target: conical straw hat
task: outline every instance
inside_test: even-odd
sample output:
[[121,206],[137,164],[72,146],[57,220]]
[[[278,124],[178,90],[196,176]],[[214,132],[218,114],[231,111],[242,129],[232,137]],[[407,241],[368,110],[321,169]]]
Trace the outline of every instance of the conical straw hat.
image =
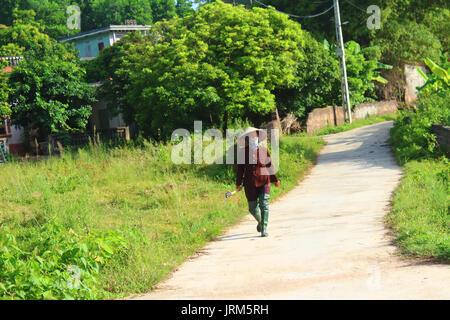
[[260,142],[264,141],[267,137],[267,135],[266,131],[252,127],[248,127],[238,138],[237,141],[239,143],[237,144],[242,146],[245,145],[245,137],[249,135],[250,133],[254,132],[258,132],[258,136],[259,142]]

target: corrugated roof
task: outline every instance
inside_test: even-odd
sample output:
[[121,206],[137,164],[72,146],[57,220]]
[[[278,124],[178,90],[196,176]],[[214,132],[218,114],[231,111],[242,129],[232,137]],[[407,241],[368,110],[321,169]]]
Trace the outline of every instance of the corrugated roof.
[[128,31],[147,30],[151,29],[151,25],[111,25],[109,26],[97,29],[87,31],[83,32],[70,36],[58,39],[59,42],[63,42],[72,40],[89,36],[109,31]]
[[2,60],[6,60],[8,62],[8,66],[14,66],[18,64],[23,58],[23,56],[0,56],[1,61]]

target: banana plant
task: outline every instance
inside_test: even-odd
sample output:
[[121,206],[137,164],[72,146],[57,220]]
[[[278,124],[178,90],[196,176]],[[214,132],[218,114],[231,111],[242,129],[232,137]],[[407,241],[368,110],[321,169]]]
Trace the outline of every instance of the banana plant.
[[450,77],[449,72],[450,74],[450,68],[446,69],[440,66],[428,58],[424,58],[424,62],[431,71],[431,75],[427,76],[420,68],[415,68],[418,72],[425,81],[425,84],[417,89],[420,91],[427,90],[436,91],[440,91],[449,88]]
[[[370,53],[377,50],[378,46],[373,46],[362,48],[357,42],[353,41],[345,42],[345,47],[347,55],[351,55],[356,56],[361,55],[366,57],[359,61],[366,61],[370,60],[374,58]],[[392,65],[384,64],[378,61],[373,61],[376,65],[370,69],[372,74],[370,78],[371,81],[375,81],[384,84],[388,83],[388,80],[387,80],[381,76],[378,70],[381,69],[392,69],[393,67]],[[322,43],[325,49],[331,51],[337,52],[337,48],[336,44],[330,44],[325,38]]]

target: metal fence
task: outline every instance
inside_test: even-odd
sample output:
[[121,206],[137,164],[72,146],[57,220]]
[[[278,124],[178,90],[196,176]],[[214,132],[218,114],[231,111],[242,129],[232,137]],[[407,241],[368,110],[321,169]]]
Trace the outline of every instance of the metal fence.
[[9,66],[14,66],[18,65],[18,64],[23,58],[23,56],[0,56],[0,60],[6,60]]
[[118,128],[101,130],[94,132],[77,132],[58,134],[53,134],[48,137],[48,141],[39,144],[42,151],[48,152],[49,145],[52,151],[58,151],[58,142],[64,147],[81,147],[89,144],[90,143],[117,143],[121,141],[126,141],[130,140],[129,129],[128,127],[120,127]]

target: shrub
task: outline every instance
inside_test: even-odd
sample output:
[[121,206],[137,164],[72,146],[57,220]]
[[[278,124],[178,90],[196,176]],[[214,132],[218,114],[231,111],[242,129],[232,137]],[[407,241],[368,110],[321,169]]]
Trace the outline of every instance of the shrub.
[[436,138],[431,131],[431,127],[433,123],[439,123],[445,125],[450,125],[450,90],[448,84],[449,79],[447,70],[438,66],[429,59],[425,59],[426,64],[430,66],[432,73],[429,77],[424,76],[428,82],[420,89],[418,102],[418,106],[412,110],[404,110],[400,111],[391,133],[391,138],[397,158],[401,164],[413,159],[418,159],[424,157],[429,157],[442,154],[442,151],[437,147]]
[[289,87],[282,87],[275,89],[276,104],[281,114],[293,113],[296,117],[301,118],[311,111],[312,109],[329,105],[336,105],[341,103],[340,92],[341,88],[340,81],[339,64],[333,53],[323,44],[315,40],[310,34],[306,34],[305,39],[306,45],[302,47],[302,54],[304,58],[300,61],[297,68],[296,81]]
[[265,115],[275,108],[274,97],[271,91],[275,88],[294,81],[297,61],[302,58],[298,46],[304,35],[299,24],[289,20],[287,16],[272,10],[256,8],[248,10],[241,6],[232,6],[219,1],[200,7],[196,12],[183,18],[178,17],[170,20],[156,23],[150,36],[145,39],[137,63],[132,66],[133,72],[127,98],[134,108],[136,121],[145,134],[154,138],[168,138],[175,128],[191,128],[194,120],[202,120],[204,125],[225,127],[230,119],[245,118],[255,114]]
[[447,158],[438,160],[430,160],[410,161],[404,167],[404,175],[401,184],[394,194],[392,211],[386,218],[386,222],[392,227],[397,237],[396,243],[400,246],[402,253],[420,257],[430,257],[450,261],[450,217],[448,209],[450,204],[450,199],[448,195],[450,191],[450,167]]
[[101,266],[117,252],[126,248],[126,242],[119,232],[91,233],[85,236],[78,235],[71,229],[67,232],[66,228],[53,222],[47,222],[41,227],[31,228],[22,234],[14,235],[9,228],[4,226],[0,228],[0,299],[94,299],[100,297],[102,291],[97,284]]
[[421,96],[418,103],[418,107],[414,111],[404,110],[400,111],[397,119],[392,130],[391,138],[397,158],[401,164],[413,159],[418,159],[424,157],[429,157],[441,154],[441,151],[436,146],[436,139],[431,130],[432,123],[439,123],[446,125],[450,125],[450,90],[443,91]]

